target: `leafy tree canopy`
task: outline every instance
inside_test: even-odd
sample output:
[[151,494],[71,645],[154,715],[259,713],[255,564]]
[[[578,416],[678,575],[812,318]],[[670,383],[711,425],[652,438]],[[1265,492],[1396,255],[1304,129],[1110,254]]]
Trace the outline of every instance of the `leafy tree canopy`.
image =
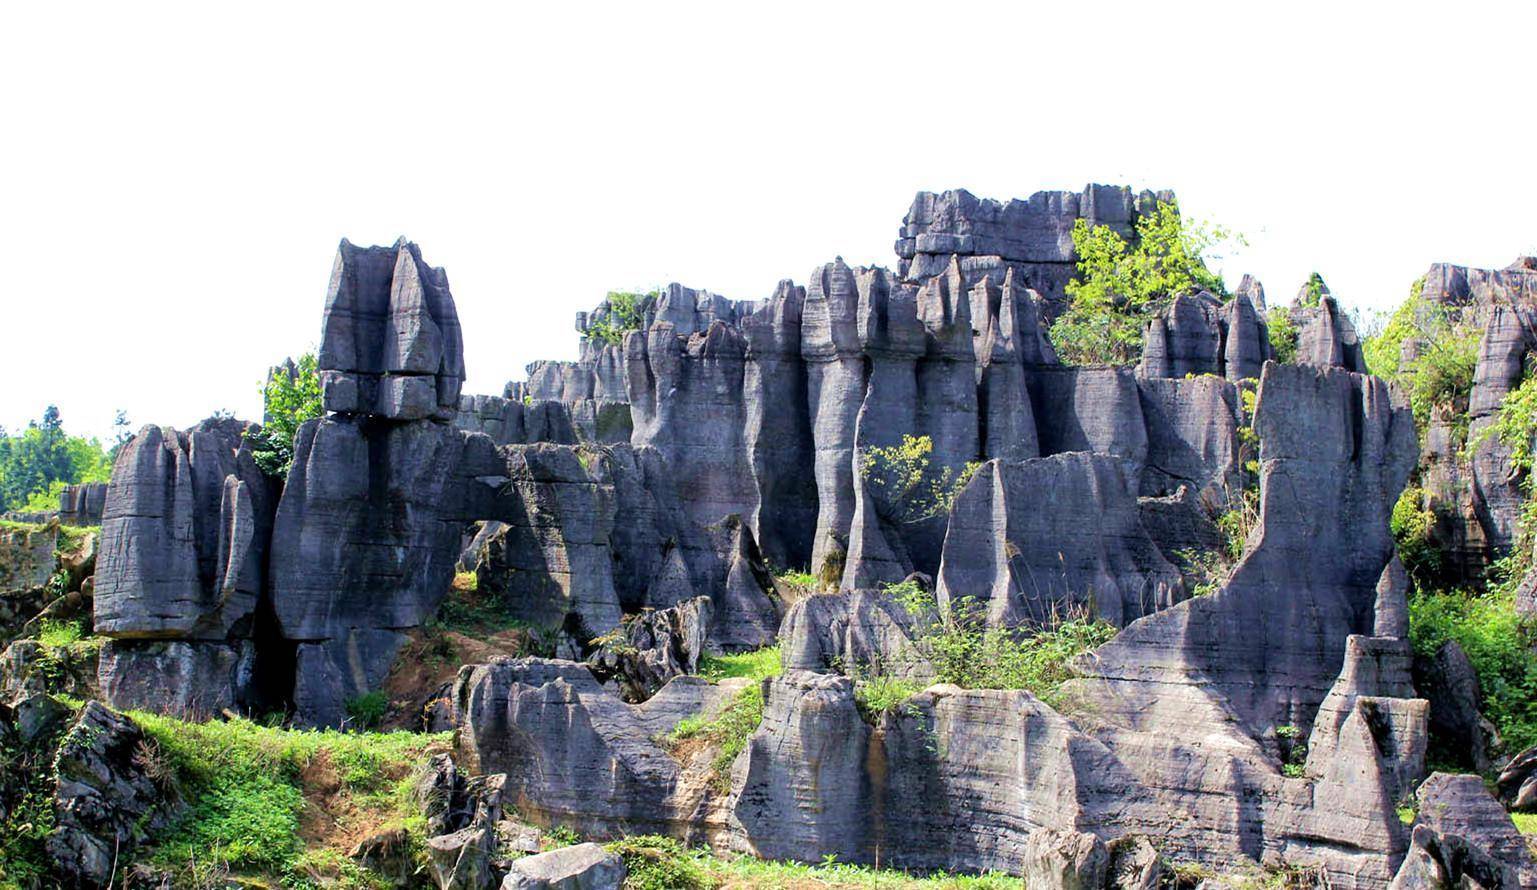
[[285,479],[293,462],[295,438],[301,425],[308,420],[322,416],[323,412],[320,378],[315,353],[306,353],[295,361],[273,368],[263,386],[264,420],[260,431],[248,434],[253,456],[264,474]]
[[1163,202],[1138,218],[1133,242],[1109,226],[1094,226],[1081,219],[1076,221],[1071,235],[1078,258],[1078,276],[1066,286],[1069,308],[1054,322],[1049,334],[1059,356],[1069,364],[1127,364],[1139,359],[1145,323],[1177,296],[1206,290],[1220,297],[1227,295],[1221,277],[1206,266],[1208,253],[1234,236],[1224,228],[1182,218],[1175,203]]
[[48,405],[38,420],[31,421],[25,430],[15,435],[8,435],[0,428],[0,511],[19,510],[36,511],[57,509],[59,495],[66,484],[109,481],[113,458],[97,439],[68,435],[63,428],[61,414],[56,406]]

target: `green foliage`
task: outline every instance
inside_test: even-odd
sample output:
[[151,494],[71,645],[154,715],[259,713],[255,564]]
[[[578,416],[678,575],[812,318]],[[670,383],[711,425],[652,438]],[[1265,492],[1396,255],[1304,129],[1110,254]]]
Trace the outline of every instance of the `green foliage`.
[[1379,333],[1366,339],[1363,343],[1363,353],[1369,372],[1387,379],[1393,379],[1399,374],[1402,350],[1405,341],[1421,336],[1419,313],[1422,306],[1422,296],[1425,280],[1423,276],[1412,284],[1406,300],[1391,314]]
[[789,570],[784,570],[775,573],[776,579],[784,585],[804,591],[815,591],[819,586],[819,579],[814,575],[808,572]]
[[651,835],[629,837],[607,844],[606,849],[622,857],[629,873],[623,885],[626,890],[710,890],[717,885],[698,858],[680,842],[671,838]]
[[[1438,411],[1453,420],[1453,429],[1459,438],[1466,435],[1467,413],[1482,331],[1438,301],[1423,299],[1423,278],[1413,284],[1409,297],[1390,317],[1380,333],[1367,339],[1362,348],[1369,371],[1396,383],[1408,393],[1417,425],[1423,431]],[[1406,363],[1402,357],[1404,344],[1411,341],[1417,344],[1418,354]]]
[[1393,509],[1390,519],[1390,529],[1398,546],[1398,552],[1405,569],[1418,585],[1423,587],[1442,570],[1443,555],[1432,536],[1436,520],[1435,512],[1424,506],[1426,499],[1423,490],[1411,484],[1403,490]]
[[344,707],[353,726],[365,729],[371,729],[379,725],[389,708],[389,699],[383,691],[375,690],[347,700]]
[[188,807],[164,836],[153,839],[143,859],[174,869],[194,884],[209,880],[225,869],[241,874],[291,876],[303,855],[297,833],[305,805],[306,773],[313,767],[326,766],[328,783],[349,800],[346,808],[377,823],[392,823],[410,828],[421,820],[410,801],[411,773],[428,754],[451,744],[451,734],[371,733],[290,730],[260,726],[244,719],[195,723],[143,712],[129,713],[151,740],[142,756],[153,763],[152,772],[165,775]]
[[1075,662],[1116,635],[1115,627],[1081,612],[1071,612],[1038,628],[1002,628],[988,625],[985,608],[972,597],[954,598],[944,607],[912,581],[885,587],[914,618],[914,645],[936,670],[936,682],[953,684],[966,688],[1025,689],[1054,707],[1062,703],[1061,685],[1079,674]]
[[733,762],[746,746],[749,739],[762,720],[764,703],[762,683],[754,683],[741,690],[714,718],[706,719],[702,715],[686,718],[677,724],[665,741],[672,746],[695,738],[718,747],[712,763],[713,780],[718,790],[725,791],[729,789],[729,775]]
[[1523,835],[1537,835],[1537,813],[1511,812],[1510,815],[1519,833]]
[[885,447],[871,447],[863,453],[860,466],[862,475],[879,497],[877,508],[884,518],[894,522],[915,522],[948,512],[956,496],[980,467],[980,462],[968,462],[959,471],[951,467],[936,467],[931,460],[933,442],[929,436],[904,435],[901,444]]
[[699,674],[713,682],[729,678],[746,678],[756,681],[781,674],[783,669],[780,645],[773,645],[745,652],[720,655],[705,654],[700,660]]
[[1110,226],[1093,226],[1083,219],[1076,221],[1072,233],[1079,276],[1067,285],[1069,309],[1052,324],[1049,335],[1061,360],[1070,364],[1127,364],[1139,359],[1145,323],[1176,296],[1206,290],[1220,296],[1226,293],[1221,277],[1207,268],[1204,257],[1214,248],[1232,236],[1226,229],[1183,219],[1174,203],[1161,203],[1152,211],[1137,218],[1135,243],[1130,243]]
[[1267,318],[1267,331],[1272,354],[1275,361],[1285,364],[1295,363],[1298,351],[1299,333],[1289,311],[1285,307],[1275,306],[1269,312]]
[[1519,751],[1537,743],[1537,659],[1532,656],[1532,646],[1537,643],[1537,633],[1515,610],[1513,592],[1497,590],[1474,596],[1458,591],[1443,592],[1419,591],[1409,599],[1410,639],[1416,653],[1429,658],[1448,640],[1459,643],[1478,675],[1485,716],[1496,725],[1508,751]]
[[881,714],[897,712],[913,696],[924,689],[926,684],[877,672],[867,678],[855,676],[855,698],[856,706],[865,720],[876,725]]
[[55,649],[66,648],[80,640],[83,636],[81,623],[77,621],[68,621],[44,620],[40,625],[37,637],[38,642],[47,647]]
[[644,320],[645,309],[660,295],[660,291],[645,293],[618,291],[612,291],[607,294],[604,306],[600,306],[595,318],[589,320],[585,335],[587,340],[599,340],[612,345],[620,345],[626,333],[633,330],[639,330]]
[[0,428],[0,510],[53,511],[59,508],[59,495],[66,484],[110,481],[112,459],[97,439],[68,435],[63,429],[61,415],[56,407],[49,405],[39,420],[30,422],[26,430],[17,435],[8,435]]
[[1319,307],[1327,290],[1322,276],[1315,271],[1310,273],[1304,287],[1300,302],[1303,307]]
[[305,353],[294,364],[295,372],[291,376],[280,368],[273,368],[262,388],[264,421],[260,430],[248,434],[254,459],[264,474],[276,478],[286,478],[293,460],[295,438],[303,422],[323,416],[322,392],[317,360],[314,353]]
[[0,890],[14,890],[51,886],[51,858],[44,844],[56,825],[53,798],[56,773],[50,753],[70,721],[63,721],[47,737],[38,739],[31,745],[22,745],[14,734],[0,734],[0,773],[6,777],[7,791],[4,806],[0,806]]
[[1485,429],[1479,439],[1469,444],[1467,451],[1472,453],[1489,435],[1496,435],[1509,452],[1512,470],[1520,479],[1520,485],[1525,497],[1517,522],[1517,535],[1510,552],[1492,565],[1488,573],[1493,582],[1490,589],[1510,593],[1533,568],[1533,549],[1537,542],[1537,494],[1534,490],[1534,439],[1537,435],[1537,375],[1529,367],[1522,382],[1503,399],[1494,423]]

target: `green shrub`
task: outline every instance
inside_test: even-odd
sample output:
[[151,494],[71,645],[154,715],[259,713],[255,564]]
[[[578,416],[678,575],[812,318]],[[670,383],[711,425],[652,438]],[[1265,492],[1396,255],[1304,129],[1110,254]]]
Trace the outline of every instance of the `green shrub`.
[[646,306],[660,295],[660,290],[645,294],[634,292],[612,291],[607,294],[604,307],[600,307],[594,318],[589,320],[585,336],[588,340],[599,340],[612,345],[620,345],[626,332],[640,329],[643,322]]
[[960,469],[934,466],[931,459],[934,444],[929,436],[904,435],[901,444],[885,447],[871,447],[863,452],[860,467],[862,477],[878,496],[877,508],[883,517],[894,522],[913,522],[948,513],[956,496],[980,467],[980,462],[969,462]]
[[1393,509],[1390,519],[1390,529],[1398,546],[1398,552],[1405,569],[1419,586],[1424,586],[1442,570],[1442,554],[1432,537],[1436,517],[1433,511],[1423,506],[1425,499],[1423,490],[1411,484],[1403,490]]
[[880,715],[887,713],[896,713],[915,695],[924,689],[926,684],[881,673],[875,673],[867,678],[855,676],[855,704],[863,718],[873,725],[878,723]]
[[1425,280],[1423,276],[1412,284],[1406,300],[1391,314],[1379,333],[1366,339],[1363,343],[1363,355],[1369,372],[1385,379],[1394,379],[1399,375],[1403,342],[1421,336],[1419,313],[1422,305],[1421,301]]
[[1312,271],[1309,276],[1304,286],[1300,301],[1301,306],[1310,308],[1321,306],[1323,297],[1328,292],[1322,276],[1316,271]]
[[1295,363],[1298,351],[1299,333],[1290,313],[1286,308],[1278,306],[1271,309],[1267,317],[1267,333],[1274,360],[1284,364]]
[[389,699],[383,691],[375,690],[345,701],[345,709],[351,722],[356,728],[371,729],[379,725],[389,708]]
[[314,353],[305,353],[294,365],[295,373],[291,376],[280,368],[273,368],[262,388],[265,419],[261,428],[247,435],[253,458],[264,474],[275,478],[286,478],[293,460],[295,439],[301,425],[306,421],[323,416],[322,391],[317,359]]
[[914,645],[936,670],[936,682],[953,684],[964,688],[1025,689],[1054,708],[1062,703],[1061,684],[1079,675],[1075,663],[1083,656],[1108,641],[1116,634],[1114,626],[1074,610],[1041,628],[1009,628],[989,626],[985,608],[972,597],[955,598],[944,608],[939,607],[933,596],[909,581],[885,588],[914,616]]
[[628,875],[623,885],[626,890],[709,890],[717,885],[695,855],[678,840],[654,835],[628,837],[606,844],[606,849],[619,855],[627,865]]
[[81,623],[77,621],[59,621],[50,619],[41,622],[37,638],[38,642],[45,646],[55,649],[68,647],[82,638],[83,634]]
[[1420,591],[1409,599],[1410,639],[1416,653],[1429,658],[1448,640],[1459,643],[1478,675],[1484,715],[1497,727],[1508,751],[1515,752],[1537,743],[1537,660],[1531,652],[1537,638],[1530,623],[1516,613],[1513,594],[1508,591],[1495,591],[1474,596],[1459,591],[1441,592]]
[[1071,232],[1077,259],[1078,276],[1066,286],[1069,307],[1053,324],[1048,334],[1060,358],[1068,364],[1126,364],[1139,360],[1145,324],[1176,296],[1206,290],[1222,297],[1226,292],[1220,276],[1206,268],[1205,255],[1231,236],[1225,229],[1183,219],[1174,203],[1161,203],[1137,219],[1135,243],[1129,242],[1110,226],[1094,226],[1080,218]]

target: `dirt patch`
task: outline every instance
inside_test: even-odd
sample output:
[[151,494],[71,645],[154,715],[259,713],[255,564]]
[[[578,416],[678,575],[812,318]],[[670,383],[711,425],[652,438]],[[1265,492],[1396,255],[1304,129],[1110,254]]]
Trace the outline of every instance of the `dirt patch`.
[[403,646],[383,686],[390,705],[380,728],[419,731],[423,728],[424,710],[431,705],[434,697],[443,686],[453,680],[462,666],[487,662],[498,657],[518,657],[529,654],[531,635],[529,630],[518,628],[499,631],[482,636],[471,636],[464,633],[438,628],[419,628],[408,632],[408,643]]

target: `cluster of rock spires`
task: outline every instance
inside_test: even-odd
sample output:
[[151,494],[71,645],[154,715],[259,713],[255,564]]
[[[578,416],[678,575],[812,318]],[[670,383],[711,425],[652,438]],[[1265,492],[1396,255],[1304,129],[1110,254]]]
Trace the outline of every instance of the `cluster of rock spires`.
[[[897,271],[831,262],[751,303],[672,285],[639,301],[640,324],[616,343],[589,335],[576,362],[542,362],[500,396],[466,395],[459,318],[443,271],[426,266],[416,245],[340,249],[326,302],[319,357],[326,415],[301,427],[286,480],[261,475],[238,421],[207,421],[187,431],[147,426],[122,450],[105,501],[94,601],[101,696],[111,705],[198,715],[284,708],[302,725],[343,724],[349,701],[381,687],[409,633],[432,619],[460,561],[518,618],[562,631],[557,658],[504,659],[462,668],[442,710],[473,770],[488,775],[524,819],[600,837],[647,831],[772,858],[874,862],[911,869],[1002,870],[1064,887],[1152,886],[1165,858],[1311,869],[1334,886],[1537,886],[1537,867],[1492,814],[1493,797],[1447,776],[1420,785],[1421,815],[1411,832],[1395,811],[1423,777],[1430,704],[1415,691],[1403,576],[1387,518],[1421,452],[1404,399],[1365,371],[1358,335],[1331,295],[1289,309],[1299,336],[1298,364],[1273,363],[1262,286],[1247,278],[1230,299],[1183,294],[1150,324],[1136,368],[1063,366],[1045,334],[1073,271],[1072,226],[1080,218],[1131,234],[1138,215],[1170,196],[1097,186],[999,204],[961,191],[918,195],[899,233]],[[1123,630],[1091,657],[1056,708],[1025,691],[932,686],[872,723],[856,704],[853,674],[873,662],[920,681],[935,676],[914,645],[912,618],[878,588],[914,576],[931,579],[939,602],[972,596],[996,627],[1030,627],[1065,609],[1085,608]],[[779,640],[786,672],[763,683],[764,718],[721,787],[705,750],[680,755],[660,740],[685,717],[718,714],[747,683],[692,677],[702,653],[750,650]],[[1476,403],[1512,388],[1533,343],[1532,300],[1503,303],[1526,273],[1434,273],[1440,293],[1490,308]],[[933,462],[954,471],[982,462],[946,513],[908,520],[862,475],[863,456],[910,435],[930,437]],[[1259,521],[1236,568],[1215,593],[1195,597],[1184,554],[1219,540],[1213,519],[1242,489],[1247,430],[1258,436]],[[790,601],[769,568],[807,568],[836,592]],[[1490,542],[1504,502],[1485,484],[1469,515]],[[607,303],[576,320],[584,334],[615,315]],[[1300,770],[1282,768],[1300,738],[1309,752]]]

